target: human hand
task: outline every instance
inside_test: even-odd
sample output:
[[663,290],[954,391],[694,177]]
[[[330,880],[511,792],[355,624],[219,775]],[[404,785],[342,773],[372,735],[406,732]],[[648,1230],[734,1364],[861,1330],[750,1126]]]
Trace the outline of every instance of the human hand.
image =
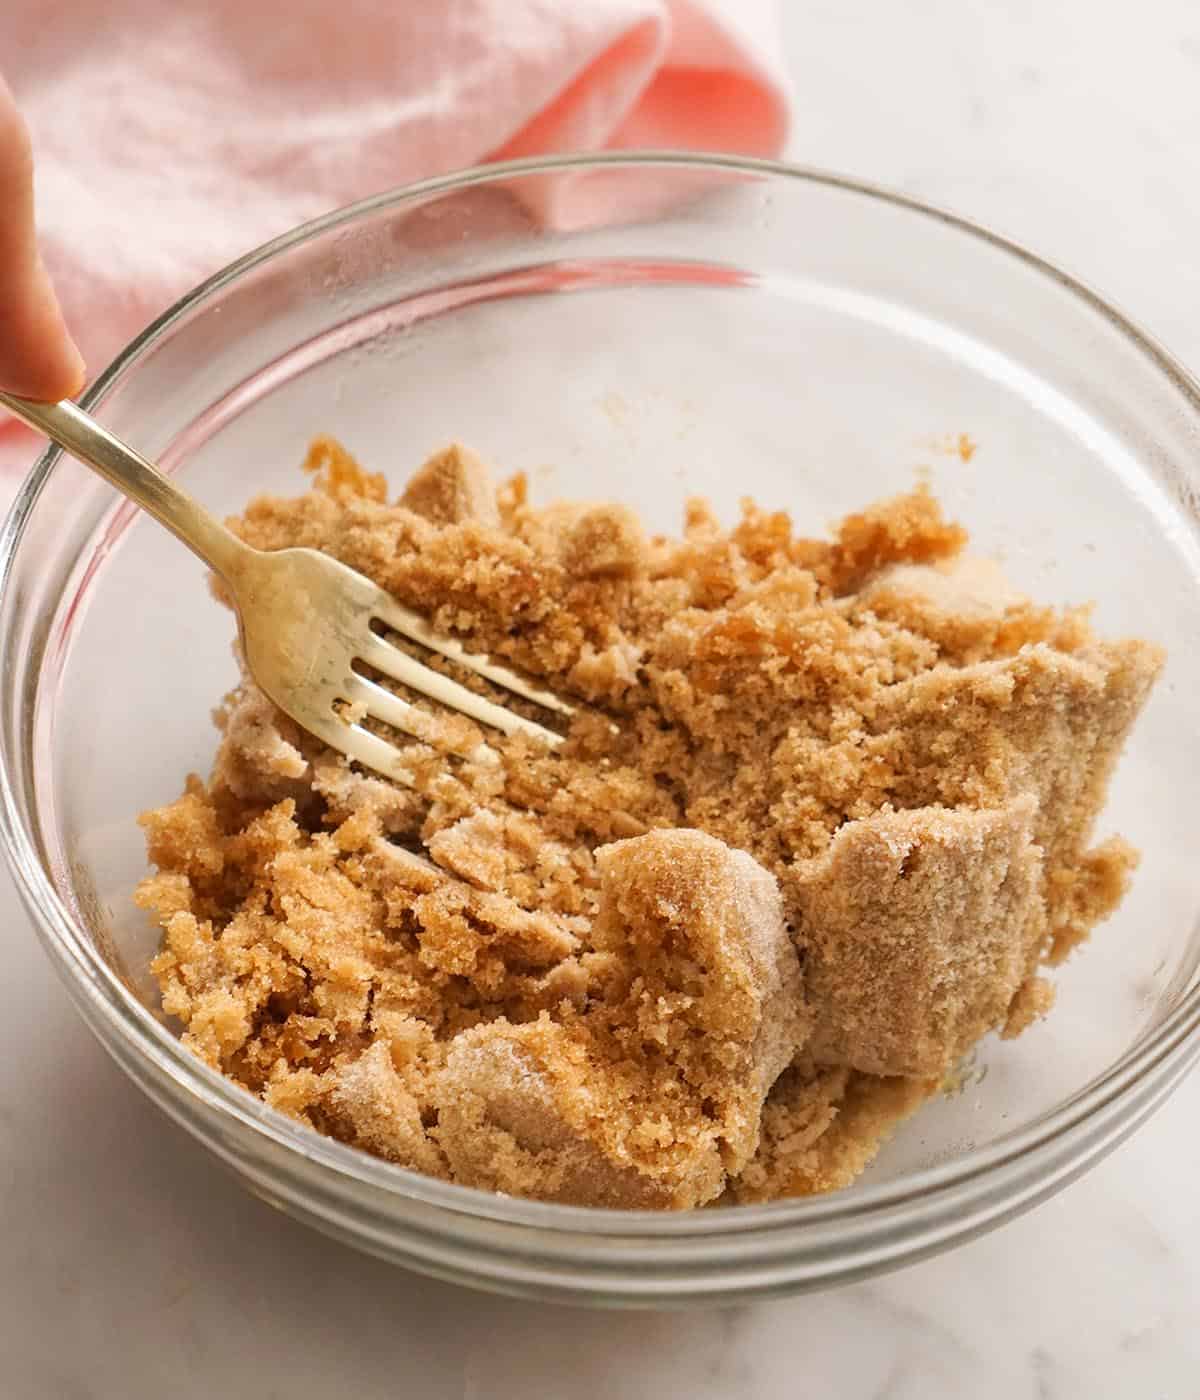
[[33,160],[28,131],[4,81],[0,77],[0,388],[29,398],[53,401],[76,394],[85,382],[85,364],[68,331],[48,275],[37,250],[33,200]]

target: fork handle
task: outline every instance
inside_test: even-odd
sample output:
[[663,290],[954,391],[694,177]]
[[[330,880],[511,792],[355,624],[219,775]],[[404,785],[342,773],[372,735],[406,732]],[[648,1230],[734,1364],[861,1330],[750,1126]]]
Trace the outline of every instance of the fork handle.
[[228,579],[252,551],[219,521],[143,456],[121,441],[70,400],[51,403],[34,401],[0,391],[0,405],[93,470],[163,524],[217,573]]

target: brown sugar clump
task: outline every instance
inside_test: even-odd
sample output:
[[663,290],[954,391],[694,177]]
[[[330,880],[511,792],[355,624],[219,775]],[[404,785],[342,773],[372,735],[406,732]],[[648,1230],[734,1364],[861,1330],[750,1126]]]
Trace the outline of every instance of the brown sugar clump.
[[592,930],[593,943],[622,966],[622,982],[629,978],[620,1012],[599,1012],[620,1055],[649,1064],[662,1057],[679,1069],[727,1171],[736,1172],[754,1149],[763,1100],[777,1077],[794,1057],[810,1030],[798,958],[785,922],[783,902],[776,880],[750,857],[696,830],[657,831],[601,848],[596,857],[600,883],[600,906]]
[[[1050,935],[1055,940],[1075,912],[1065,892],[1087,857],[1086,845],[1120,747],[1162,663],[1157,649],[1142,642],[1094,643],[1063,653],[1044,641],[1022,647],[1015,656],[959,668],[936,667],[881,696],[873,727],[885,733],[891,761],[901,777],[892,788],[893,799],[905,806],[930,803],[988,805],[1026,792],[1036,799],[1032,837],[1043,849],[1046,871],[1045,892]],[[1102,896],[1095,915],[1110,911],[1117,901]]]
[[[451,1046],[439,1085],[440,1112],[438,1133],[455,1179],[467,1185],[568,1203],[630,1208],[695,1204],[719,1192],[722,1181],[718,1160],[711,1156],[700,1164],[688,1161],[684,1172],[640,1172],[630,1159],[605,1141],[609,1125],[598,1117],[608,1100],[602,1084],[599,1104],[594,1100],[590,1042],[576,1029],[543,1020],[517,1027],[501,1022],[464,1033]],[[677,1201],[673,1191],[686,1173],[688,1190]],[[652,1125],[645,1144],[652,1150],[656,1144]]]
[[908,497],[882,503],[845,519],[839,528],[831,557],[833,586],[839,594],[847,593],[881,568],[898,561],[921,563],[955,557],[963,549],[967,536],[960,526],[943,522],[938,505],[926,487],[921,487]]
[[748,856],[694,830],[655,832],[599,850],[600,903],[591,936],[610,961],[611,974],[583,1014],[566,1026],[542,1018],[521,1027],[497,1021],[458,1039],[450,1049],[439,1090],[438,1138],[457,1180],[511,1193],[572,1202],[632,1207],[698,1205],[714,1198],[754,1152],[765,1094],[795,1054],[807,1030],[798,958],[785,926],[777,882]]
[[426,1133],[420,1114],[420,1105],[395,1066],[387,1039],[380,1037],[360,1056],[331,1072],[325,1104],[331,1121],[340,1118],[344,1125],[344,1135],[358,1146],[431,1175],[445,1175],[445,1160]]
[[646,543],[640,523],[634,513],[626,507],[607,505],[588,509],[577,518],[566,533],[562,543],[561,555],[566,569],[574,578],[630,578],[646,566]]
[[401,504],[436,525],[452,525],[471,520],[493,527],[499,524],[499,514],[486,467],[475,453],[460,444],[453,444],[430,458],[410,479],[401,498]]
[[[924,489],[867,507],[825,540],[798,535],[787,515],[746,503],[731,529],[702,500],[686,503],[681,537],[650,537],[622,505],[531,504],[523,477],[494,490],[478,457],[454,445],[421,466],[393,505],[384,482],[326,437],[308,454],[314,489],[292,500],[258,497],[231,526],[256,547],[318,547],[368,575],[443,632],[526,672],[574,704],[557,749],[443,720],[422,740],[396,735],[411,780],[403,785],[357,769],[286,719],[246,676],[215,714],[220,738],[211,775],[142,819],[153,870],[136,895],[163,931],[153,971],[190,1048],[267,1103],[315,1129],[412,1169],[484,1189],[581,1204],[669,1208],[812,1193],[846,1186],[981,1035],[1015,1036],[1050,1009],[1054,990],[1045,973],[1079,947],[1125,893],[1137,856],[1119,837],[1092,844],[1111,769],[1163,660],[1151,644],[1098,639],[1085,610],[1041,608],[1012,589],[994,564],[964,554],[965,536]],[[499,762],[478,756],[485,736]]]
[[784,1197],[818,1194],[848,1186],[870,1163],[893,1130],[936,1091],[940,1081],[901,1077],[885,1078],[839,1070],[816,1071],[800,1065],[783,1076],[764,1111],[762,1140],[756,1157],[730,1185],[730,1198],[744,1205]]
[[387,485],[384,475],[367,473],[341,443],[329,436],[320,436],[312,441],[303,466],[304,470],[314,475],[319,488],[338,500],[361,498],[382,502],[386,499]]
[[819,1061],[884,1076],[941,1077],[983,1034],[1006,1023],[1010,1001],[1036,965],[1045,930],[1041,886],[1041,851],[1030,839],[1036,803],[1028,795],[999,810],[959,812],[933,808],[891,813],[846,824],[822,856],[795,868],[789,877],[808,954],[806,983],[819,1019],[808,1051]]
[[1019,1035],[1037,1020],[1047,1015],[1052,1008],[1055,998],[1054,984],[1044,977],[1030,976],[1021,984],[1009,1007],[1006,1021],[1000,1035],[1007,1040]]

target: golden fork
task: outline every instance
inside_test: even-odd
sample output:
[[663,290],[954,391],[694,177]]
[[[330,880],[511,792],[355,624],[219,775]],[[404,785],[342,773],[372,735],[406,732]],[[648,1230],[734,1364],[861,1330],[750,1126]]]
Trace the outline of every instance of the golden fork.
[[[374,621],[543,708],[569,717],[573,709],[551,693],[430,630],[428,623],[362,575],[319,551],[304,548],[264,551],[249,547],[147,460],[100,425],[73,402],[41,403],[0,392],[0,404],[93,470],[173,532],[222,579],[235,603],[243,652],[252,677],[267,696],[302,727],[349,758],[396,781],[409,782],[409,771],[401,750],[364,727],[358,719],[369,717],[426,742],[436,742],[436,719],[355,670],[356,661],[449,708],[507,734],[525,732],[555,747],[561,736],[490,701],[423,664],[379,635],[371,626]],[[494,750],[482,743],[469,756],[484,761],[497,759]]]

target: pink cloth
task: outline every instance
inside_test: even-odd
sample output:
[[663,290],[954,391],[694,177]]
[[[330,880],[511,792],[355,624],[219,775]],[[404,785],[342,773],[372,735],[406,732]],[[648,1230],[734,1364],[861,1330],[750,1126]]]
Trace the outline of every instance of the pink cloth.
[[[541,152],[658,147],[778,154],[786,138],[789,102],[776,31],[775,0],[292,0],[274,7],[241,0],[5,0],[0,5],[0,64],[33,131],[41,243],[70,325],[94,375],[143,324],[194,283],[251,247],[310,217],[384,188],[486,160]],[[540,216],[560,226],[633,211],[619,182],[604,176],[560,182]],[[28,465],[37,444],[11,424],[0,433],[0,465]]]

